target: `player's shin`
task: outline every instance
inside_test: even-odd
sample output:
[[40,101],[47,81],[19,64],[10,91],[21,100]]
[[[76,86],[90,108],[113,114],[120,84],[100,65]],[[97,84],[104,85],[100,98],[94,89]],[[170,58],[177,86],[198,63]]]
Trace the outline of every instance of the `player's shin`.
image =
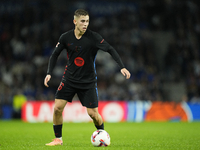
[[62,139],[62,124],[60,125],[53,125],[53,126],[55,137],[60,139],[61,141]]

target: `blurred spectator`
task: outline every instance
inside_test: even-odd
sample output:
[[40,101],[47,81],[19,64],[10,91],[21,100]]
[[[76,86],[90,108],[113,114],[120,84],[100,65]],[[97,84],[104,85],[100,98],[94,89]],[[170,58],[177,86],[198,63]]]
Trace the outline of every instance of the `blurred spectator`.
[[26,96],[22,94],[22,91],[21,90],[17,90],[17,92],[13,97],[13,110],[14,108],[13,113],[13,118],[21,118],[21,109],[23,105],[27,100]]

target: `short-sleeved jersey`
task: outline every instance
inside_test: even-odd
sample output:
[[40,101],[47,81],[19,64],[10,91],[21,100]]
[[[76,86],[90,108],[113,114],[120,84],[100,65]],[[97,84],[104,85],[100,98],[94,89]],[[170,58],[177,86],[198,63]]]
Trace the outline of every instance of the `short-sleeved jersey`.
[[111,55],[117,63],[121,69],[125,67],[124,66],[118,54],[115,49],[106,42],[99,34],[88,29],[82,36],[79,40],[76,38],[74,33],[74,29],[73,29],[61,35],[55,49],[50,58],[48,68],[47,74],[52,74],[53,69],[56,63],[57,58],[63,49],[66,49],[67,53],[68,61],[63,78],[63,80],[67,81],[71,86],[79,88],[87,88],[94,87],[97,80],[97,76],[95,66],[95,61],[98,50],[102,50],[111,54]]

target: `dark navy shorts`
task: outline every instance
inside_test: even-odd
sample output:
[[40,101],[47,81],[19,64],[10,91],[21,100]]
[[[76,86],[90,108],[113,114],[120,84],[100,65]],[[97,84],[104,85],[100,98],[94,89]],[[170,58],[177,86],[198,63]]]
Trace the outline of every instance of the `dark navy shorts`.
[[69,102],[72,102],[73,97],[74,97],[76,93],[82,105],[88,108],[94,108],[98,107],[98,92],[96,87],[87,89],[76,88],[71,86],[65,82],[61,82],[56,92],[55,97],[57,99],[61,99],[65,100]]

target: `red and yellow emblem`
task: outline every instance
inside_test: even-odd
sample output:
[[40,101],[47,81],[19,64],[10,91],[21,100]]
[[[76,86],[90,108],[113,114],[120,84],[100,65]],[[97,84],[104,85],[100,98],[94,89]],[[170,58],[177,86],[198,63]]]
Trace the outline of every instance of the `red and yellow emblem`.
[[79,67],[83,66],[84,64],[84,59],[80,57],[76,57],[74,60],[75,65]]

